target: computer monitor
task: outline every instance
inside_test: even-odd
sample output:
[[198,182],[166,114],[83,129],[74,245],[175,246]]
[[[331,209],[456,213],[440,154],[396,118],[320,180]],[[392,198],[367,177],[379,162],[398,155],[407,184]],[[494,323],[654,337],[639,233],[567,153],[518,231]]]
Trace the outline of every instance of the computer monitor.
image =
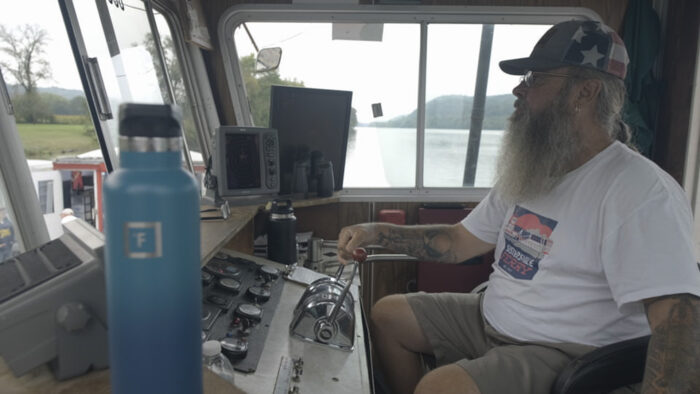
[[279,176],[277,131],[273,129],[254,127],[222,126],[216,129],[214,155],[214,172],[217,177],[218,192],[221,197],[232,197],[256,195],[276,194],[279,190]]
[[315,151],[321,152],[324,159],[330,161],[333,167],[334,191],[342,189],[352,101],[352,92],[346,91],[284,86],[271,86],[270,117],[269,127],[278,130],[281,175],[280,180],[280,194],[292,194],[292,181],[295,161],[302,160]]

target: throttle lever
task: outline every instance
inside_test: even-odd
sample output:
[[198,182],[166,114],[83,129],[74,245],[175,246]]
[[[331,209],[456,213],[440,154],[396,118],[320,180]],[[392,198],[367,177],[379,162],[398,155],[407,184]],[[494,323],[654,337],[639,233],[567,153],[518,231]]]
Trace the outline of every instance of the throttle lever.
[[[358,248],[353,251],[353,262],[351,263],[353,266],[353,271],[346,285],[343,289],[327,318],[321,319],[317,324],[315,328],[315,333],[317,340],[326,343],[334,337],[336,333],[335,321],[349,291],[359,265],[367,260],[367,251],[362,248]],[[338,271],[342,273],[342,268]]]

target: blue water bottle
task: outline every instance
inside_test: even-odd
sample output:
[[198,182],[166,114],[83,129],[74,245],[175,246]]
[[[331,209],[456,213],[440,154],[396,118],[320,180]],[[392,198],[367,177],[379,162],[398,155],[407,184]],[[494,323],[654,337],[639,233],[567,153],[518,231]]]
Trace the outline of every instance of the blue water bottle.
[[176,106],[145,104],[122,104],[119,111],[120,167],[108,176],[104,185],[108,327],[112,394],[156,393],[202,393],[201,298],[199,196],[196,179],[182,168],[181,112]]

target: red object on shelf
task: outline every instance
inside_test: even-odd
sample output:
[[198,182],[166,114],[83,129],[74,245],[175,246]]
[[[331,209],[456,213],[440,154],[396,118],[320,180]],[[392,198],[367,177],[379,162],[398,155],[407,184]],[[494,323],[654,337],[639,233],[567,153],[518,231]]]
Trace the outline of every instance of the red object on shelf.
[[406,218],[405,211],[401,209],[383,209],[379,211],[379,212],[377,221],[382,222],[390,223],[400,225],[406,224]]
[[[419,262],[417,270],[417,287],[419,291],[432,292],[468,292],[481,283],[487,280],[492,271],[493,251],[468,261],[475,264],[464,265],[444,264],[432,262]],[[459,222],[467,216],[471,210],[467,208],[419,208],[418,215],[418,224],[454,224]]]

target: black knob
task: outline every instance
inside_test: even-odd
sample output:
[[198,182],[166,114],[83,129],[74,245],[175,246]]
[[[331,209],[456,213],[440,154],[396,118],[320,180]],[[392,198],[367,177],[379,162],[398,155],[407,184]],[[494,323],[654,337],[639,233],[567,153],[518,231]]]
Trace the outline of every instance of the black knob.
[[231,359],[235,359],[236,360],[245,358],[247,354],[248,348],[248,342],[238,338],[227,337],[220,341],[221,345],[222,351],[225,355]]
[[245,294],[249,297],[248,298],[255,302],[260,303],[267,302],[270,298],[271,294],[270,290],[260,286],[250,286]]
[[248,319],[258,321],[260,321],[262,317],[262,309],[252,304],[239,304],[234,313],[236,315],[244,319]]
[[235,279],[231,278],[220,278],[217,283],[218,287],[232,293],[236,294],[240,291],[241,283],[241,282]]

